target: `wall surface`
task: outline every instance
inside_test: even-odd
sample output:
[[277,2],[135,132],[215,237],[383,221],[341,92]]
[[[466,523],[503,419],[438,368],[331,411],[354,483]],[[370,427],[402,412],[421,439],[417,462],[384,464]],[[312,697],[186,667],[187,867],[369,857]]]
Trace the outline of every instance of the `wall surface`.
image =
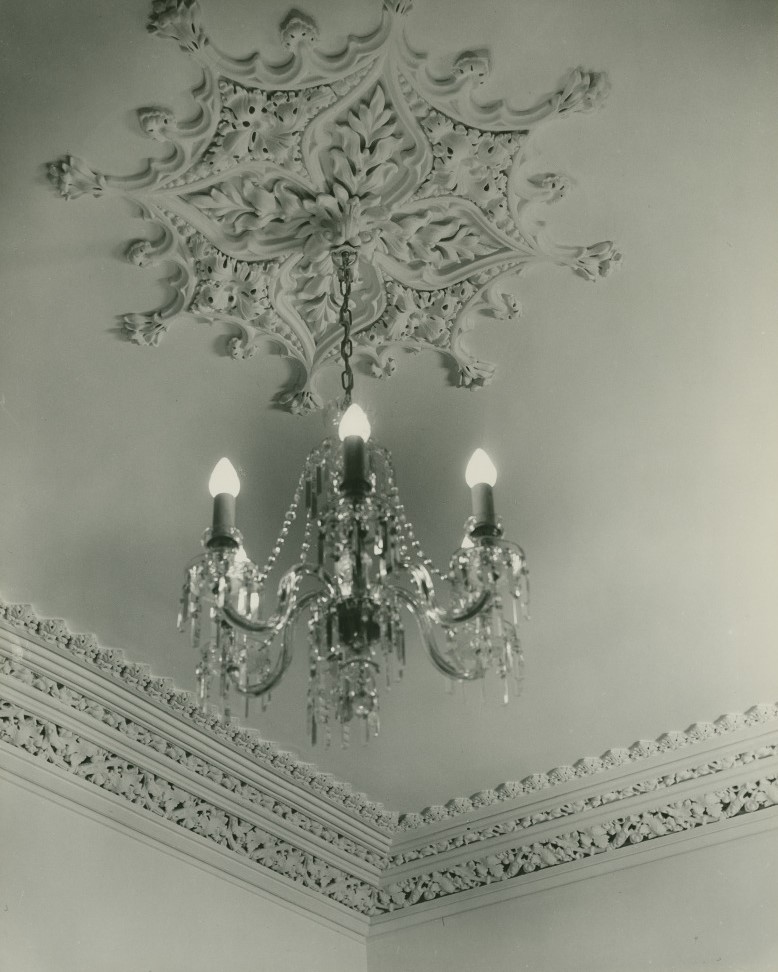
[[0,943],[0,967],[18,972],[190,972],[221,969],[282,969],[286,972],[364,972],[366,946],[160,850],[3,779],[0,783]]
[[775,829],[608,874],[382,936],[368,943],[368,972],[418,972],[436,970],[471,972],[477,969],[507,969],[523,972],[700,972],[773,972],[778,966],[778,937],[775,932],[775,916],[778,912],[778,841]]

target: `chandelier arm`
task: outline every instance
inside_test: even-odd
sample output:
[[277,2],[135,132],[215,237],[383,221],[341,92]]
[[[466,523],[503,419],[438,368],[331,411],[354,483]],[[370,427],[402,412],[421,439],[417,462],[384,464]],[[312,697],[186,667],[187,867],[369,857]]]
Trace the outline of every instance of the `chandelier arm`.
[[412,594],[403,588],[394,586],[392,588],[398,599],[402,601],[416,619],[425,649],[434,666],[444,675],[449,678],[461,681],[471,681],[481,677],[483,673],[480,669],[468,670],[458,668],[445,658],[438,648],[434,631],[427,611],[420,606]]
[[293,633],[297,616],[306,607],[309,602],[318,596],[318,592],[310,592],[298,600],[296,605],[290,613],[284,629],[282,650],[278,660],[272,672],[262,681],[241,686],[234,672],[231,673],[231,679],[236,690],[244,696],[260,696],[272,690],[278,683],[286,672],[293,657],[294,643]]
[[[335,584],[326,572],[307,564],[299,564],[290,570],[280,581],[278,594],[279,610],[265,621],[260,620],[256,621],[246,617],[238,611],[226,600],[221,610],[227,621],[234,627],[244,632],[253,634],[271,632],[277,632],[288,624],[292,613],[299,604],[297,597],[297,589],[303,577],[310,576],[318,580],[329,595],[334,596],[336,592]],[[315,591],[316,597],[321,592]]]
[[425,605],[424,609],[426,616],[437,624],[450,625],[458,624],[471,620],[483,612],[490,604],[492,600],[492,591],[486,587],[473,601],[467,603],[464,607],[445,611],[438,605],[433,581],[430,573],[425,566],[418,564],[408,566],[408,571]]
[[337,590],[335,583],[327,571],[321,568],[308,564],[300,564],[294,569],[302,576],[309,576],[320,582],[328,595],[332,597],[336,596]]
[[299,568],[293,568],[280,579],[278,594],[279,610],[265,621],[247,618],[234,608],[226,599],[220,610],[223,615],[232,626],[244,632],[253,634],[271,632],[277,632],[287,625],[297,603],[297,589],[301,578]]

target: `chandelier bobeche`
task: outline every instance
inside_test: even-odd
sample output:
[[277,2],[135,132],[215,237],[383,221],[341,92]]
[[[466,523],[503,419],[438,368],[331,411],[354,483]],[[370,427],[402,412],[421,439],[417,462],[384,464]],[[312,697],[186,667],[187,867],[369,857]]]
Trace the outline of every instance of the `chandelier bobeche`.
[[[496,469],[483,449],[475,451],[465,471],[473,502],[461,547],[453,554],[446,575],[435,568],[423,552],[399,496],[390,452],[375,443],[365,411],[351,401],[353,374],[350,367],[349,300],[353,257],[346,248],[333,254],[341,283],[345,401],[338,427],[338,440],[329,436],[309,454],[276,544],[262,569],[248,559],[234,518],[240,483],[229,459],[219,461],[208,484],[213,498],[213,524],[204,537],[204,553],[187,569],[179,625],[190,629],[192,643],[199,656],[197,674],[201,704],[211,701],[214,682],[226,707],[231,693],[268,698],[290,664],[300,616],[307,614],[309,669],[307,716],[312,743],[322,734],[329,744],[334,723],[340,723],[342,742],[348,742],[351,722],[362,721],[366,737],[379,732],[379,681],[389,683],[402,675],[406,655],[405,610],[415,617],[422,642],[434,666],[451,680],[476,680],[492,669],[502,682],[504,701],[509,701],[509,682],[520,685],[523,661],[518,633],[519,615],[527,600],[527,566],[521,548],[503,539],[493,502]],[[304,524],[298,561],[280,577],[274,612],[267,613],[267,583],[293,524],[302,513]],[[438,604],[436,585],[448,588],[450,603],[446,609]]]

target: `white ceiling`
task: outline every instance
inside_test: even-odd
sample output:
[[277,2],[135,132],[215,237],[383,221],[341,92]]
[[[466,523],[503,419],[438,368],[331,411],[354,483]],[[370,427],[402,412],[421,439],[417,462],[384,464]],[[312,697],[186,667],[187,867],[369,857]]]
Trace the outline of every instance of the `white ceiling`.
[[[479,354],[501,363],[493,386],[474,394],[448,386],[446,370],[434,354],[405,358],[392,381],[361,380],[358,393],[374,415],[375,435],[393,450],[405,501],[425,545],[439,562],[456,546],[469,505],[462,465],[475,446],[483,444],[499,465],[498,500],[508,535],[525,546],[533,580],[532,622],[525,628],[526,681],[523,699],[503,708],[494,685],[450,697],[419,651],[410,660],[405,682],[383,698],[381,737],[346,751],[311,749],[305,740],[303,652],[266,712],[251,716],[265,735],[398,809],[418,808],[753,704],[778,697],[778,544],[777,219],[775,91],[778,72],[778,8],[772,1],[498,0],[482,5],[456,0],[419,0],[407,19],[412,40],[440,55],[488,45],[493,55],[492,92],[528,105],[577,65],[608,71],[614,89],[603,111],[557,121],[534,137],[539,171],[569,171],[577,187],[548,217],[556,238],[576,243],[615,239],[625,255],[622,269],[595,287],[550,266],[515,284],[526,311],[518,324],[485,324],[472,339]],[[145,33],[148,0],[11,1],[3,4],[1,238],[3,331],[0,389],[0,588],[8,599],[32,601],[42,615],[60,616],[191,689],[194,661],[174,626],[182,567],[195,553],[209,517],[208,473],[221,454],[229,455],[241,471],[240,521],[251,553],[262,561],[282,518],[305,455],[324,433],[320,417],[296,418],[270,408],[290,365],[277,355],[239,363],[220,355],[224,336],[199,323],[176,325],[157,350],[132,347],[115,331],[117,315],[158,306],[164,291],[154,270],[140,270],[119,259],[126,241],[143,235],[143,226],[120,199],[62,201],[46,183],[44,163],[70,151],[102,170],[129,174],[156,147],[136,131],[133,109],[155,103],[185,110],[199,71],[173,43]],[[274,41],[287,5],[266,0],[202,0],[205,23],[221,49],[237,54]],[[377,20],[378,0],[310,4],[326,42]]]

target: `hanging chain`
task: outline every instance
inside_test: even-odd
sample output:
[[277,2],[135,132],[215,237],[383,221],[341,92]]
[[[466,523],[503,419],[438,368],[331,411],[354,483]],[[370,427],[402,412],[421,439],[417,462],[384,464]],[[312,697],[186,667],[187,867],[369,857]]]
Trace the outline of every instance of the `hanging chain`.
[[333,252],[333,258],[336,263],[340,294],[342,299],[339,311],[339,322],[343,329],[343,336],[340,347],[341,355],[343,362],[343,371],[341,375],[341,384],[345,393],[344,403],[347,408],[351,403],[351,396],[354,385],[354,377],[350,362],[353,352],[353,343],[351,338],[352,316],[349,304],[353,279],[353,272],[352,268],[356,260],[356,252],[348,247]]

